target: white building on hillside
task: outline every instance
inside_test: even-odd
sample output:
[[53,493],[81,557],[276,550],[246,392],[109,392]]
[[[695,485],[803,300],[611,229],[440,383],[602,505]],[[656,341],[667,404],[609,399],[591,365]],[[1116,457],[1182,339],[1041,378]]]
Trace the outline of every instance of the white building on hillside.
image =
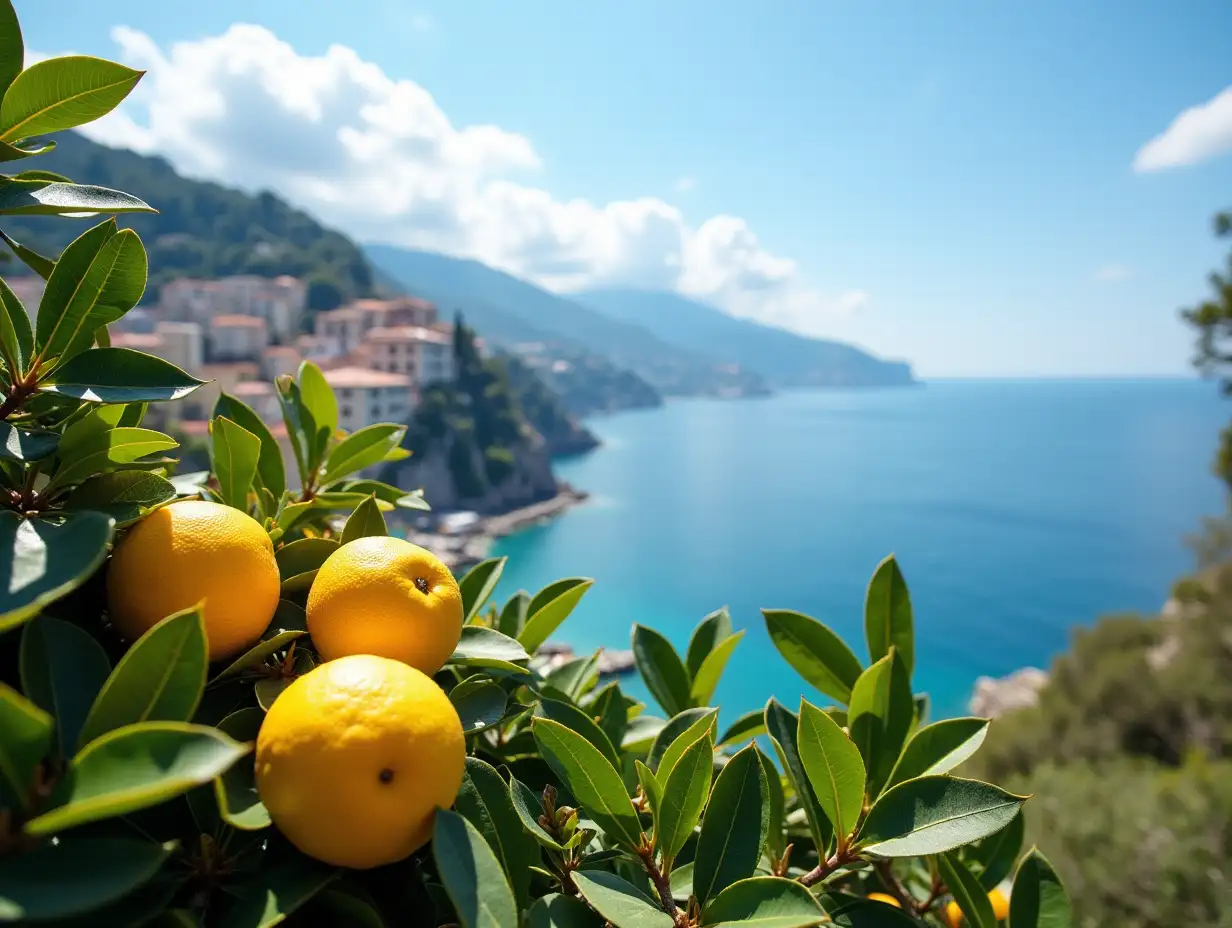
[[413,408],[412,381],[405,375],[372,370],[361,367],[342,367],[324,371],[325,379],[334,390],[339,410],[339,425],[349,432],[377,422],[402,422],[408,418]]
[[361,299],[335,310],[317,313],[315,317],[315,333],[319,336],[337,339],[344,353],[350,353],[359,348],[366,334],[374,328],[402,326],[431,327],[437,320],[435,305],[415,297],[400,297],[392,300]]
[[209,352],[212,361],[254,361],[259,359],[263,350],[269,345],[269,330],[265,320],[256,316],[236,314],[225,314],[212,317],[209,321]]
[[160,305],[167,319],[207,324],[212,317],[219,315],[237,315],[254,316],[265,321],[271,337],[286,343],[298,334],[301,319],[306,308],[307,288],[303,281],[286,275],[271,279],[253,275],[237,275],[216,280],[201,280],[189,278],[179,278],[164,285],[160,293]]
[[365,361],[372,369],[406,375],[418,390],[432,383],[453,379],[452,336],[436,329],[413,326],[375,327],[367,332],[360,350]]

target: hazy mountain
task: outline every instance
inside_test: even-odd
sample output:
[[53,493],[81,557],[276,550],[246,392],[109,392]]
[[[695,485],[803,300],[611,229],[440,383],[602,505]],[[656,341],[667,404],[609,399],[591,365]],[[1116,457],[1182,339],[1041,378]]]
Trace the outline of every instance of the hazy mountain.
[[685,346],[711,356],[739,364],[743,368],[757,372],[775,386],[847,386],[902,385],[914,382],[908,363],[883,360],[849,344],[803,336],[787,330],[728,315],[715,308],[673,293],[627,289],[590,290],[576,295],[577,300],[615,320],[641,325],[669,344]]
[[685,345],[669,343],[642,326],[613,318],[479,262],[434,253],[381,245],[366,246],[369,259],[379,270],[412,293],[434,301],[443,315],[459,310],[485,339],[508,346],[530,342],[555,342],[601,355],[616,365],[633,371],[666,395],[737,395],[766,393],[764,378],[734,365],[730,359],[718,359]]

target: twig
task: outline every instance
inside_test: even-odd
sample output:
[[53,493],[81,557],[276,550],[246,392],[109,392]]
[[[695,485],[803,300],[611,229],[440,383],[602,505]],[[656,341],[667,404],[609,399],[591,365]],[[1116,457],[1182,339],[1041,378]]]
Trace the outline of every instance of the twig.
[[889,892],[899,903],[903,911],[914,911],[916,906],[915,900],[910,895],[894,873],[890,861],[886,860],[874,862],[874,867],[884,885]]
[[688,920],[686,915],[677,908],[672,892],[669,880],[655,863],[653,850],[649,845],[644,843],[642,847],[638,849],[638,853],[648,874],[658,893],[663,909],[672,918],[676,928],[688,928]]
[[838,850],[830,858],[819,863],[817,867],[797,879],[803,886],[810,887],[823,880],[835,872],[838,868],[855,859],[856,855],[848,849]]

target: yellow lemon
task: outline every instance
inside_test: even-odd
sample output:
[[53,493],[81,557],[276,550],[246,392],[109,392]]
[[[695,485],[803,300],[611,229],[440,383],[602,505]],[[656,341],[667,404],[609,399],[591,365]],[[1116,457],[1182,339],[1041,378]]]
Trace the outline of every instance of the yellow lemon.
[[949,928],[961,928],[963,921],[963,916],[960,908],[956,902],[952,901],[946,905],[944,912],[944,919]]
[[390,537],[363,537],[342,546],[325,561],[313,582],[307,602],[307,627],[318,652],[327,661],[354,654],[372,654],[397,660],[433,676],[457,647],[463,622],[462,600],[458,585],[449,569],[432,552],[401,539]]
[[992,905],[996,920],[1001,921],[1009,918],[1009,900],[1000,889],[995,888],[988,893],[988,898]]
[[430,839],[436,808],[451,806],[462,781],[465,762],[465,742],[460,719],[446,695],[429,677],[404,663],[372,655],[353,655],[320,665],[295,681],[280,694],[265,717],[257,739],[255,764],[257,792],[278,828],[303,853],[335,866],[365,869],[401,860]]
[[867,899],[889,905],[901,909],[901,905],[897,899],[888,894],[877,892],[868,893]]
[[134,640],[166,616],[204,602],[203,613],[211,660],[234,655],[255,643],[265,631],[277,607],[281,580],[269,536],[255,520],[235,508],[206,501],[184,500],[159,508],[132,527],[113,553],[107,579],[110,620],[122,636]]

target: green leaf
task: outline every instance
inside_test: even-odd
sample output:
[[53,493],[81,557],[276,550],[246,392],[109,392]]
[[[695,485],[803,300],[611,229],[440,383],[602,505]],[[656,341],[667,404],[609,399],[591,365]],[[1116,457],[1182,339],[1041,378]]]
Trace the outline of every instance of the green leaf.
[[675,715],[691,707],[690,683],[687,671],[679,656],[668,640],[655,630],[635,623],[632,630],[632,650],[638,671],[652,695],[669,715]]
[[387,536],[389,532],[384,518],[379,507],[375,496],[368,496],[353,512],[346,522],[341,538],[341,543],[345,544],[358,538],[376,536]]
[[557,894],[550,894],[536,900],[526,914],[526,928],[604,928],[606,921],[578,898]]
[[515,901],[500,864],[480,831],[463,816],[445,809],[436,811],[432,850],[442,882],[458,916],[462,928],[510,928],[518,923],[518,912]]
[[54,432],[28,432],[14,427],[5,422],[0,422],[0,458],[24,463],[44,459],[55,452],[59,444],[60,436]]
[[641,827],[620,775],[599,749],[590,744],[585,738],[559,723],[545,718],[535,718],[532,723],[534,737],[545,760],[562,779],[586,814],[614,840],[629,848],[637,848],[641,835]]
[[250,750],[212,727],[170,722],[150,722],[131,725],[110,732],[90,743],[71,760],[68,771],[54,793],[55,807],[27,823],[24,830],[33,835],[50,835],[87,823],[125,814],[160,803],[214,779]]
[[757,746],[757,751],[767,782],[770,807],[769,817],[770,827],[767,838],[767,852],[776,858],[782,858],[786,847],[785,824],[785,809],[786,801],[781,774],[770,758]]
[[330,438],[338,428],[338,408],[334,393],[319,367],[310,361],[303,361],[299,367],[297,380],[299,384],[301,401],[309,412],[317,428],[315,456],[319,458],[323,455]]
[[[27,215],[49,215],[148,212],[157,212],[141,199],[120,191],[93,185],[57,183],[39,180],[11,180],[0,184],[0,214]],[[40,268],[26,254],[18,253],[37,272]]]
[[68,421],[60,443],[60,457],[70,459],[78,455],[78,450],[103,433],[120,426],[127,410],[127,406],[90,406],[82,405]]
[[280,577],[285,584],[289,580],[309,574],[313,575],[340,546],[336,540],[312,537],[299,539],[283,546],[275,552],[275,558],[279,568]]
[[528,606],[528,618],[517,637],[527,651],[533,654],[540,647],[574,610],[594,581],[587,578],[568,578],[553,583],[536,594]]
[[516,639],[524,626],[528,616],[528,609],[531,598],[529,594],[524,591],[520,591],[510,598],[501,611],[497,624],[497,629],[506,635]]
[[846,705],[862,669],[859,661],[843,641],[825,625],[810,617],[797,612],[780,610],[763,610],[763,614],[772,642],[789,664],[809,683],[821,692]]
[[981,883],[988,892],[997,886],[1012,872],[1025,838],[1025,827],[1024,818],[1021,814],[1014,817],[1006,827],[997,832],[966,848],[965,853],[972,859],[981,865],[979,876]]
[[400,446],[406,431],[405,426],[383,423],[364,427],[354,432],[337,445],[329,454],[325,464],[325,472],[321,482],[328,483],[381,462],[389,451]]
[[284,650],[295,640],[307,634],[305,613],[302,607],[288,600],[280,600],[269,626],[260,641],[234,660],[223,670],[214,677],[214,682],[235,676],[250,668],[254,668],[264,662],[266,658]]
[[325,889],[316,896],[313,902],[313,911],[329,919],[327,925],[342,925],[348,928],[388,928],[376,905],[359,886],[352,885],[342,889]]
[[485,560],[471,568],[459,582],[464,614],[464,623],[469,624],[485,605],[495,589],[505,566],[507,558],[502,557]]
[[4,732],[0,744],[0,800],[24,809],[28,804],[38,765],[48,753],[52,738],[53,718],[5,684],[0,683],[0,731]]
[[124,896],[151,880],[171,854],[171,847],[129,838],[66,838],[56,843],[42,843],[30,851],[6,858],[0,866],[0,923],[22,919],[32,922],[66,918],[95,910]]
[[17,75],[0,103],[0,141],[11,142],[73,128],[97,119],[114,109],[129,93],[144,73],[113,62],[88,56],[62,56],[37,62]]
[[754,710],[740,716],[724,730],[718,741],[718,746],[731,745],[766,734],[764,710]]
[[507,704],[507,695],[504,689],[495,683],[468,678],[450,691],[449,697],[462,723],[464,733],[471,734],[484,730],[500,722]]
[[752,928],[811,928],[826,921],[827,917],[814,896],[806,887],[792,880],[770,876],[763,876],[740,880],[730,885],[711,901],[704,914],[703,924],[709,928],[724,928],[737,925]]
[[260,438],[224,416],[210,421],[210,454],[211,468],[217,478],[222,501],[232,507],[247,513],[249,495],[257,469],[261,446]]
[[519,909],[524,909],[530,902],[530,867],[541,865],[541,855],[538,844],[524,829],[510,798],[508,788],[496,769],[478,758],[467,757],[463,781],[455,802],[455,809],[476,827],[500,862],[511,887]]
[[[251,831],[264,829],[271,824],[271,819],[257,792],[253,757],[249,755],[241,758],[227,770],[214,780],[215,795],[220,815],[226,823],[237,829]],[[249,706],[232,713],[221,720],[216,728],[239,743],[255,743],[265,713],[261,708]]]
[[302,402],[299,386],[290,375],[280,375],[274,380],[280,408],[297,464],[301,483],[305,486],[316,486],[320,462],[316,454],[316,441],[317,427],[310,414]]
[[713,729],[717,721],[718,709],[695,708],[686,710],[676,715],[661,728],[655,737],[647,757],[647,764],[656,774],[666,778],[672,767],[687,747]]
[[777,755],[806,815],[815,844],[820,852],[828,848],[833,838],[832,825],[823,811],[811,784],[800,755],[798,740],[799,721],[797,716],[772,697],[768,702],[764,712],[767,730]]
[[1020,864],[1014,878],[1010,900],[1009,928],[1071,928],[1076,924],[1071,905],[1063,885],[1051,864],[1037,848],[1032,847]]
[[28,697],[40,708],[54,717],[58,750],[61,756],[70,757],[75,751],[79,734],[93,702],[111,671],[110,664],[104,649],[88,632],[69,622],[43,615],[26,625],[22,635],[19,664],[22,688]]
[[707,656],[720,644],[732,635],[732,625],[728,608],[724,607],[705,617],[694,630],[688,646],[685,663],[690,679],[695,679]]
[[53,375],[41,384],[40,390],[91,402],[110,403],[133,403],[178,400],[190,394],[204,383],[169,362],[148,354],[126,348],[99,348],[83,352],[56,369]]
[[570,660],[552,670],[547,676],[545,681],[547,685],[553,687],[576,701],[594,688],[598,679],[598,664],[601,651],[596,651],[591,655]]
[[128,650],[107,679],[92,706],[81,728],[78,745],[83,746],[110,731],[139,722],[152,721],[186,722],[194,715],[204,689],[208,662],[208,645],[204,621],[199,606],[169,616],[144,633]]
[[727,887],[754,874],[769,830],[769,798],[767,782],[755,746],[751,745],[735,755],[717,776],[708,804],[709,812],[704,819],[695,854],[693,884],[698,903],[703,907]]
[[69,458],[62,440],[61,451],[62,466],[54,474],[50,485],[58,488],[80,482],[86,478],[102,471],[113,469],[112,465],[122,465],[132,463],[145,456],[177,448],[177,443],[169,437],[159,432],[141,428],[118,427],[94,436],[82,442]]
[[547,718],[566,726],[583,738],[602,753],[615,769],[619,770],[621,766],[621,757],[607,736],[593,719],[583,711],[570,703],[549,698],[542,698],[535,709],[535,716],[543,718]]
[[523,667],[517,666],[517,662],[529,661],[529,655],[519,642],[492,629],[481,626],[469,625],[463,627],[459,644],[447,662],[467,666],[495,668],[518,673],[530,673]]
[[0,279],[0,351],[12,373],[24,373],[33,352],[33,338],[29,315],[19,299],[6,282]]
[[899,784],[886,792],[872,807],[860,833],[859,842],[868,851],[883,857],[907,857],[941,853],[978,840],[1003,829],[1018,812],[1026,798],[1009,793],[991,784],[943,775],[922,777]]
[[798,726],[798,747],[802,763],[820,805],[840,839],[840,847],[846,847],[845,840],[854,830],[863,808],[866,770],[859,750],[839,725],[826,713],[802,700]]
[[871,661],[876,662],[888,654],[893,647],[902,659],[910,677],[914,663],[914,640],[913,613],[908,588],[895,558],[892,554],[879,564],[871,580],[866,594],[865,609],[865,629]]
[[237,902],[221,923],[222,928],[269,928],[280,923],[309,901],[335,878],[337,871],[303,855],[298,855],[271,867],[260,869],[251,882],[237,890]]
[[578,871],[573,874],[574,881],[583,898],[605,919],[615,928],[672,928],[674,921],[643,893],[631,884],[614,874],[603,871]]
[[257,477],[261,485],[270,491],[276,499],[281,498],[286,488],[286,477],[281,449],[269,428],[250,406],[223,391],[215,404],[211,418],[227,418],[260,439],[261,447],[257,468]]
[[0,239],[5,242],[18,258],[37,274],[45,280],[49,277],[55,266],[55,262],[37,253],[11,238],[7,233],[0,229]]
[[105,559],[115,523],[108,515],[92,512],[70,513],[59,519],[26,519],[11,511],[0,512],[0,632],[21,624],[86,580]]
[[0,0],[0,99],[23,68],[25,55],[24,44],[19,22],[11,0]]
[[510,801],[525,831],[541,845],[557,852],[564,852],[564,847],[552,837],[540,823],[539,818],[543,813],[540,797],[524,784],[511,777],[508,788]]
[[920,922],[896,908],[878,901],[859,898],[843,897],[843,903],[832,910],[831,915],[834,924],[840,928],[919,928]]
[[712,698],[720,678],[735,648],[746,633],[742,630],[726,638],[707,655],[697,672],[693,676],[693,680],[690,692],[691,699],[694,705],[707,705]]
[[868,772],[868,794],[874,800],[888,779],[901,753],[914,716],[914,706],[907,669],[893,648],[890,653],[873,664],[860,677],[853,688],[848,715],[848,725],[852,740],[858,746]]
[[634,760],[634,769],[647,806],[651,814],[653,832],[656,837],[660,834],[660,814],[663,802],[663,786],[652,771],[639,760]]
[[996,928],[997,920],[990,900],[977,879],[957,857],[951,854],[939,854],[936,859],[939,874],[965,917],[965,923],[973,928]]
[[[654,747],[654,743],[668,723],[663,719],[642,712],[633,718],[627,720],[621,740],[621,745],[622,750],[631,754],[645,754]],[[663,750],[668,746],[664,743]]]
[[709,738],[701,737],[694,741],[674,764],[663,783],[663,792],[656,821],[656,844],[665,861],[673,861],[693,832],[700,818],[710,789],[713,766],[713,748]]
[[71,510],[91,510],[107,514],[115,520],[117,527],[124,527],[139,520],[154,510],[176,499],[178,494],[173,483],[150,471],[130,470],[96,475],[85,480],[68,495],[64,505]]
[[919,730],[908,743],[892,772],[887,786],[925,775],[947,773],[972,756],[978,749],[987,735],[989,719],[963,717],[942,720]]

